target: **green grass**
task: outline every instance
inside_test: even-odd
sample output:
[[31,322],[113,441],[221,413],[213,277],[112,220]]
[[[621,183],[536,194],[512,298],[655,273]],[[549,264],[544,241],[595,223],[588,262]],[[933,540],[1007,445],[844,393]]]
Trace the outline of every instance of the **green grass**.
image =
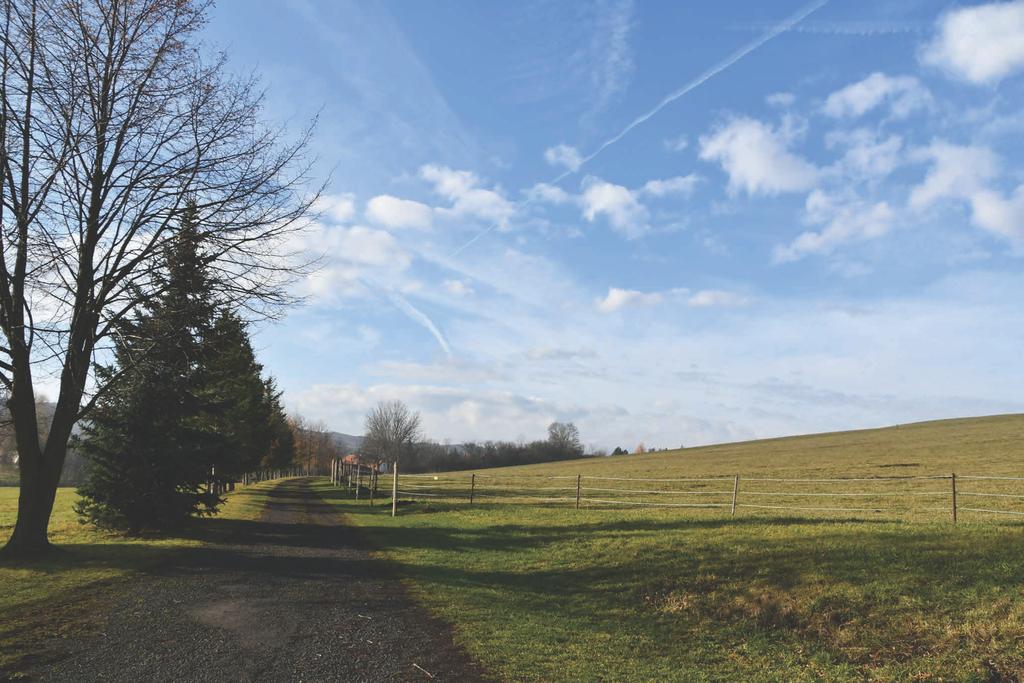
[[[58,492],[49,528],[51,542],[58,545],[57,553],[38,559],[0,561],[0,680],[17,675],[32,663],[37,643],[89,628],[100,604],[108,600],[126,578],[167,558],[169,554],[202,544],[200,533],[171,537],[134,538],[98,530],[91,526],[80,524],[72,507],[77,497],[73,488],[60,488]],[[266,503],[266,487],[261,485],[242,489],[230,495],[219,517],[231,519],[256,519]],[[6,540],[12,531],[16,516],[18,488],[0,488],[0,539]],[[202,521],[195,523],[201,529]]]
[[[469,504],[453,500],[403,505],[393,520],[384,504],[372,508],[323,483],[322,489],[402,571],[420,601],[455,626],[458,641],[498,675],[511,681],[685,680],[1011,680],[1024,675],[1024,526],[1012,519],[972,513],[954,527],[945,513],[847,515],[744,510],[734,519],[724,510],[589,508],[577,511],[570,505]],[[1024,416],[1000,416],[690,449],[673,452],[495,470],[489,474],[680,477],[730,475],[788,477],[960,474],[1024,475]]]

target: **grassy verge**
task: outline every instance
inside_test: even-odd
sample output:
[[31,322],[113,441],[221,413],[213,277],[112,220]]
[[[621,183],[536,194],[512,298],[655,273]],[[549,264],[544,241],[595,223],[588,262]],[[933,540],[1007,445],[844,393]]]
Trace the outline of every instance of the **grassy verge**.
[[[747,512],[730,519],[727,511],[615,508],[574,510],[572,504],[517,505],[446,500],[401,505],[398,518],[390,518],[387,500],[372,508],[324,482],[320,489],[387,557],[397,562],[417,597],[429,608],[454,626],[461,644],[501,677],[511,681],[684,680],[749,680],[1011,681],[1024,679],[1024,524],[974,513],[953,527],[945,513],[916,518]],[[768,476],[868,476],[893,473],[935,474],[951,471],[1007,475],[1022,475],[1019,453],[1024,421],[1019,415],[857,432],[499,470],[504,473],[600,476],[698,476],[737,472]]]
[[[50,527],[50,538],[58,547],[58,552],[45,558],[22,561],[5,560],[0,565],[0,678],[15,677],[32,663],[38,643],[95,626],[101,605],[111,597],[125,579],[164,560],[172,553],[203,544],[201,534],[190,533],[188,537],[133,538],[101,531],[79,522],[72,508],[76,495],[74,489],[62,488],[58,492]],[[231,519],[256,519],[261,513],[266,499],[264,486],[255,486],[230,494],[220,516]],[[0,538],[6,540],[13,528],[17,505],[18,488],[0,488]]]

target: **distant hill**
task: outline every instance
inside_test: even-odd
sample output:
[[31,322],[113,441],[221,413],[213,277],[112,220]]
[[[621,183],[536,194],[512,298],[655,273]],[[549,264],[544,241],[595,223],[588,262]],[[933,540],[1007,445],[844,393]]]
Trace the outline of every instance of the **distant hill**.
[[364,437],[337,432],[328,432],[329,436],[338,447],[347,452],[355,451],[359,449],[364,441]]

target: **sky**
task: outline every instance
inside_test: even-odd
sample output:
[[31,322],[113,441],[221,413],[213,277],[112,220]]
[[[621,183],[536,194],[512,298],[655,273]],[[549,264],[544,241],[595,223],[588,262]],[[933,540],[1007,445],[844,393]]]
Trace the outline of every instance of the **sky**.
[[265,118],[298,131],[315,116],[316,177],[328,181],[316,221],[290,246],[320,257],[319,269],[295,284],[305,303],[255,331],[259,355],[284,390],[286,406],[335,430],[361,434],[364,413],[379,400],[401,399],[420,412],[427,437],[440,441],[543,438],[551,420],[573,421],[589,447],[666,447],[885,425],[934,418],[1024,411],[1024,1],[989,3],[886,0],[665,2],[528,0],[515,3],[219,0],[203,39],[229,55],[231,69],[260,74],[267,93]]

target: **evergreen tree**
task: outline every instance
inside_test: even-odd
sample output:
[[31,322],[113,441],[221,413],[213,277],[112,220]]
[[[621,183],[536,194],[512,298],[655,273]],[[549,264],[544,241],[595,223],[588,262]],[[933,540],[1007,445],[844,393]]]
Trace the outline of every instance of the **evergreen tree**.
[[213,284],[203,261],[202,237],[197,224],[195,205],[188,206],[179,230],[165,249],[165,271],[154,276],[162,295],[143,307],[132,320],[124,322],[117,330],[113,364],[96,368],[100,381],[115,380],[98,402],[79,442],[89,462],[86,482],[79,490],[82,498],[76,510],[87,519],[102,526],[131,530],[171,528],[194,514],[214,513],[218,499],[205,489],[210,469],[225,441],[209,418],[208,393],[205,389],[205,343],[214,336],[215,306],[212,298]]
[[208,408],[211,429],[221,436],[212,464],[217,472],[216,480],[222,483],[236,480],[245,472],[258,468],[271,449],[274,436],[272,426],[273,406],[268,399],[266,385],[261,375],[262,367],[256,359],[244,321],[232,312],[222,312],[217,316],[205,345],[205,363],[201,371],[201,379]]
[[281,400],[281,393],[277,388],[273,378],[269,378],[264,381],[264,396],[270,412],[270,429],[272,437],[270,447],[260,464],[263,468],[284,468],[293,464],[296,456],[296,443],[295,434],[284,410]]
[[223,485],[237,480],[243,473],[260,467],[286,467],[294,461],[295,443],[273,380],[264,380],[244,322],[238,315],[213,301],[214,284],[204,261],[203,239],[193,205],[188,207],[179,230],[166,248],[164,270],[155,277],[162,294],[118,328],[112,365],[97,368],[99,380],[116,380],[95,407],[80,443],[90,465],[77,510],[87,519],[102,526],[131,530],[172,528],[194,515],[216,513]]

